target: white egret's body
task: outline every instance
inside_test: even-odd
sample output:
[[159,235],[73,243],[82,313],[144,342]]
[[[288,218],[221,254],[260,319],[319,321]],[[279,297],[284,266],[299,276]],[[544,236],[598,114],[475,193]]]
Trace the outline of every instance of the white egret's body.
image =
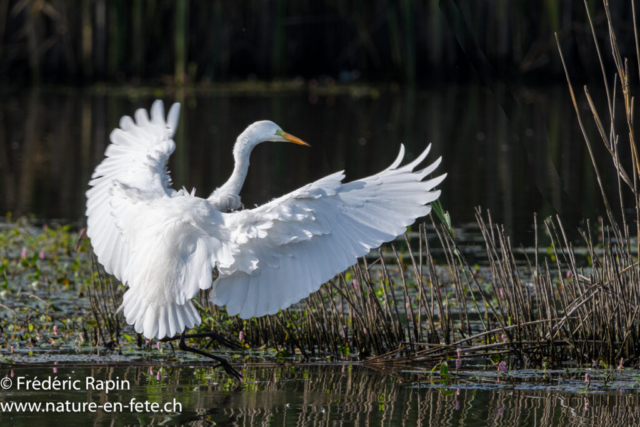
[[[129,287],[124,296],[123,307],[125,319],[147,338],[172,336],[199,323],[201,318],[191,302],[200,289],[211,289],[210,301],[218,305],[226,305],[229,315],[239,314],[243,318],[273,314],[308,296],[324,283],[353,264],[369,251],[405,232],[407,226],[430,211],[429,203],[439,198],[440,191],[431,191],[444,177],[423,181],[439,164],[440,159],[425,169],[413,173],[414,168],[425,159],[428,149],[407,166],[398,167],[403,158],[404,147],[390,168],[370,177],[343,185],[343,172],[335,173],[255,209],[227,212],[241,207],[239,194],[247,174],[251,150],[260,142],[271,140],[301,141],[283,132],[273,122],[258,122],[248,128],[238,139],[234,148],[235,167],[231,179],[205,200],[183,190],[174,191],[165,165],[175,146],[173,139],[180,109],[174,104],[165,123],[162,102],[156,101],[151,110],[151,120],[144,109],[135,113],[136,123],[129,117],[123,117],[119,128],[113,131],[105,159],[94,171],[87,196],[88,234],[99,260],[106,269]],[[219,277],[212,283],[212,270],[218,268]]]

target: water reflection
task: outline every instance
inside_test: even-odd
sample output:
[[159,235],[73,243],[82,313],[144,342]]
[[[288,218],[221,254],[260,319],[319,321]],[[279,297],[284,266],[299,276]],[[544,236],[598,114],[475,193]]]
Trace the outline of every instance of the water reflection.
[[[9,96],[0,105],[0,212],[12,211],[19,214],[35,214],[38,218],[83,221],[85,193],[92,169],[101,161],[110,133],[123,114],[132,114],[136,107],[149,107],[154,97],[183,101],[183,112],[170,167],[176,187],[196,187],[202,197],[226,180],[232,169],[231,149],[237,135],[252,121],[268,118],[312,144],[311,149],[283,144],[264,144],[256,148],[242,198],[249,208],[338,170],[345,169],[350,180],[379,171],[394,160],[401,142],[407,146],[409,159],[418,154],[429,141],[434,143],[433,154],[445,156],[441,169],[450,173],[444,184],[442,200],[456,224],[474,221],[474,207],[482,205],[516,234],[516,242],[530,242],[532,212],[545,216],[559,209],[569,222],[600,213],[600,200],[592,170],[564,85],[543,90],[523,89],[516,92],[522,110],[511,123],[492,94],[480,87],[443,87],[425,92],[361,90],[346,94],[270,93],[261,91],[244,93],[190,91],[179,94],[121,89],[84,92],[76,89],[34,90]],[[612,198],[617,195],[615,173],[603,166],[603,178]],[[555,181],[554,167],[565,182]],[[599,144],[594,143],[597,153],[605,153]],[[596,142],[595,129],[589,128]]]
[[[431,382],[424,376],[409,372],[392,372],[357,366],[288,366],[250,367],[243,370],[247,382],[240,389],[229,384],[225,378],[209,368],[175,367],[150,368],[146,366],[87,367],[58,365],[56,373],[52,375],[50,367],[24,367],[19,369],[0,366],[1,376],[10,375],[16,382],[18,377],[45,379],[56,374],[60,378],[84,381],[89,376],[97,380],[127,380],[130,386],[111,392],[85,390],[72,392],[18,391],[13,389],[0,395],[0,402],[95,402],[102,405],[108,402],[120,402],[125,406],[135,398],[137,402],[155,402],[164,408],[164,403],[176,401],[182,406],[177,412],[169,405],[164,413],[135,412],[127,408],[117,414],[118,424],[137,424],[259,426],[507,426],[637,425],[640,420],[637,390],[609,388],[587,392],[574,384],[562,385],[530,379],[524,383],[504,377],[500,383],[480,372],[474,377],[462,377],[445,385]],[[66,420],[78,424],[110,422],[114,415],[104,412],[48,415],[32,411],[0,415],[3,420],[11,419],[13,425],[58,425]]]

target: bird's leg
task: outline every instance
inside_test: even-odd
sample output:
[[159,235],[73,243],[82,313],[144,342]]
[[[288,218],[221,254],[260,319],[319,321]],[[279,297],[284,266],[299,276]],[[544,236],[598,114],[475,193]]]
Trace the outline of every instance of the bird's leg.
[[236,350],[242,348],[241,346],[212,331],[192,334],[187,334],[185,330],[181,335],[177,335],[173,337],[166,337],[158,341],[171,343],[172,341],[179,340],[179,348],[184,351],[188,351],[207,357],[211,358],[219,362],[219,366],[223,367],[227,373],[242,381],[242,375],[233,368],[226,359],[189,346],[187,345],[185,340],[188,338],[211,338],[205,347],[205,349],[210,347],[214,341],[218,341],[221,344],[231,349]]
[[200,337],[204,334],[196,334],[186,335],[184,331],[179,338],[179,348],[184,351],[191,352],[198,354],[202,356],[208,357],[219,362],[219,366],[223,367],[228,374],[234,377],[240,381],[244,380],[239,372],[235,370],[227,360],[223,358],[203,351],[189,346],[186,343],[186,338],[193,337]]
[[182,335],[184,335],[184,338],[210,338],[209,343],[204,347],[206,348],[210,347],[213,342],[217,341],[224,346],[233,350],[238,350],[242,348],[239,344],[230,341],[221,335],[212,331],[208,332],[192,334],[188,334],[177,335],[173,337],[168,337],[158,340],[164,342],[169,342],[181,339]]

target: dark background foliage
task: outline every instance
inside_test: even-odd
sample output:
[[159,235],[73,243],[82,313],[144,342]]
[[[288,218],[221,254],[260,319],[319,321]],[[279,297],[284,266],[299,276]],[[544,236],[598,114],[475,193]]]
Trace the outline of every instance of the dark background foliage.
[[[267,80],[301,78],[308,79],[329,78],[340,82],[363,81],[426,85],[448,81],[465,82],[474,79],[477,69],[469,65],[469,49],[485,58],[493,71],[489,77],[513,82],[540,83],[563,78],[552,33],[559,32],[569,64],[573,64],[576,78],[599,77],[599,67],[587,21],[584,0],[374,0],[370,1],[318,0],[289,1],[283,0],[0,0],[0,84],[64,83],[74,85],[99,81],[144,83],[221,82],[250,79]],[[634,56],[633,27],[630,1],[614,1],[611,6],[614,22],[620,30],[618,37],[623,56]],[[603,46],[608,49],[604,11],[599,0],[587,0]],[[465,44],[464,35],[477,45]]]

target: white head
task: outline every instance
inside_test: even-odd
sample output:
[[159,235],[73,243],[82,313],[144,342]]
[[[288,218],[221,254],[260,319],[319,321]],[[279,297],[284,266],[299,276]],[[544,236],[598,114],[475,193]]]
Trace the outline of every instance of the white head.
[[233,152],[235,161],[234,171],[229,179],[225,184],[214,191],[214,192],[208,199],[217,209],[223,211],[239,209],[241,205],[239,194],[248,172],[250,154],[253,148],[260,143],[267,141],[275,141],[290,142],[301,145],[310,146],[308,144],[296,137],[285,132],[277,125],[270,121],[258,121],[249,126],[238,138],[234,146]]
[[267,141],[286,142],[290,142],[301,145],[309,146],[310,145],[296,137],[283,131],[278,125],[268,120],[253,123],[239,136],[234,148],[234,155],[237,151],[244,152],[248,149],[250,150],[258,144]]

